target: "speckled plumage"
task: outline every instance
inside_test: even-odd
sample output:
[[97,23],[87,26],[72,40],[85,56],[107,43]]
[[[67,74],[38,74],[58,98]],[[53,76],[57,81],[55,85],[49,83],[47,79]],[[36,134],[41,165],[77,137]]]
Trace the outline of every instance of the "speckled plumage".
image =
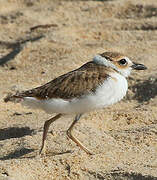
[[103,82],[110,76],[107,74],[108,70],[105,66],[97,64],[96,64],[92,61],[85,64],[79,68],[73,71],[72,71],[60,76],[44,85],[18,94],[16,95],[22,98],[25,97],[34,97],[40,100],[55,98],[61,98],[65,100],[69,100],[73,98],[78,98],[89,93],[94,93],[99,85],[103,84]]
[[85,151],[90,154],[91,154],[89,150],[78,141],[71,133],[71,131],[74,125],[80,118],[83,113],[108,106],[113,104],[121,100],[126,94],[128,87],[127,79],[125,78],[129,76],[132,69],[143,70],[147,68],[141,64],[134,63],[127,57],[120,53],[114,52],[106,52],[95,56],[92,61],[88,62],[79,68],[60,76],[57,78],[43,85],[36,88],[9,96],[5,97],[5,102],[17,99],[23,104],[33,108],[38,108],[43,110],[49,113],[57,113],[57,115],[51,119],[46,121],[44,125],[44,129],[43,138],[42,144],[40,152],[42,151],[48,130],[50,124],[59,118],[64,114],[76,114],[75,120],[73,122],[67,132],[68,137],[71,139]]

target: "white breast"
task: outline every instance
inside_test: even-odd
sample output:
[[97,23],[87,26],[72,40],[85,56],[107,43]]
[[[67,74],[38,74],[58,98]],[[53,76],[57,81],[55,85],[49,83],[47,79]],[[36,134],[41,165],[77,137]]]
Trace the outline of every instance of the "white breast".
[[123,98],[126,94],[128,87],[127,81],[126,78],[118,73],[113,73],[108,79],[104,81],[104,82],[101,86],[97,88],[96,92],[82,97],[80,98],[74,98],[70,100],[65,100],[57,98],[56,99],[42,100],[38,100],[35,98],[31,97],[27,97],[23,100],[24,105],[30,106],[34,108],[39,108],[44,110],[48,113],[55,113],[74,114],[87,112],[96,109],[111,105],[117,102]]
[[102,108],[113,104],[121,100],[126,94],[128,88],[128,84],[126,78],[118,73],[114,73],[110,75],[113,77],[109,77],[101,86],[97,88],[96,92],[93,94],[91,94],[81,99],[77,100],[73,100],[71,103],[72,107],[70,108],[77,112],[85,112],[90,111],[96,109]]
[[100,105],[100,107],[111,105],[121,100],[126,94],[128,88],[128,84],[126,78],[120,74],[118,73],[112,73],[110,78],[108,78],[107,83],[105,80],[104,84],[97,89],[97,99],[99,99],[98,103],[96,104]]

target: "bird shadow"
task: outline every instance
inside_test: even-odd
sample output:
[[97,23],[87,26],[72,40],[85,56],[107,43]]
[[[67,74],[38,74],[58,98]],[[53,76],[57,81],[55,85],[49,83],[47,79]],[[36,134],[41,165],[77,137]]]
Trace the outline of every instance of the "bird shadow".
[[[13,152],[12,152],[5,156],[1,157],[0,156],[0,160],[4,160],[15,159],[21,158],[21,156],[28,154],[34,151],[34,149],[30,149],[22,147],[23,148],[18,149]],[[35,156],[29,156],[31,157],[26,157],[28,158],[32,158]]]
[[[46,156],[55,156],[59,155],[70,154],[74,152],[75,151],[69,150],[65,151],[59,152],[48,152],[47,151]],[[43,156],[45,155],[41,155],[41,157]]]
[[150,78],[142,82],[140,82],[132,86],[131,89],[135,94],[133,98],[134,99],[135,99],[140,103],[146,102],[155,97],[156,95],[157,97],[157,78]]
[[1,58],[0,59],[0,66],[4,65],[5,64],[9,61],[15,58],[23,48],[26,43],[29,42],[33,42],[39,40],[45,36],[41,35],[39,36],[37,36],[32,38],[28,38],[24,40],[17,42],[12,43],[10,42],[0,41],[0,45],[6,47],[8,49],[10,49],[11,47],[12,51],[11,52]]
[[33,133],[34,135],[34,130],[29,128],[30,127],[19,127],[21,128],[17,127],[10,127],[8,128],[0,129],[0,140],[4,140],[14,138],[19,138],[27,135],[31,135]]

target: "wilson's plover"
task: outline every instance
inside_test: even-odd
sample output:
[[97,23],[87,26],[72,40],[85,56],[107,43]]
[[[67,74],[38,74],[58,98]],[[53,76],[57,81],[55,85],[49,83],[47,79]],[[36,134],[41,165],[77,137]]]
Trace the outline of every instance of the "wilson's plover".
[[77,138],[72,135],[72,130],[74,126],[78,121],[80,119],[81,115],[92,110],[102,108],[113,104],[121,100],[126,94],[128,88],[128,84],[126,78],[129,76],[132,69],[139,70],[144,70],[147,68],[142,64],[138,64],[133,62],[127,57],[120,53],[114,52],[105,52],[95,56],[92,61],[88,62],[77,69],[60,76],[42,86],[13,95],[8,95],[4,100],[5,102],[17,100],[23,104],[33,108],[38,108],[43,110],[49,113],[56,113],[57,115],[50,119],[45,122],[44,127],[42,142],[40,153],[42,152],[47,134],[50,124],[58,119],[62,116],[66,114],[75,114],[75,118],[71,125],[67,131],[68,137],[76,143],[79,147],[83,149],[86,153],[91,154],[91,153]]

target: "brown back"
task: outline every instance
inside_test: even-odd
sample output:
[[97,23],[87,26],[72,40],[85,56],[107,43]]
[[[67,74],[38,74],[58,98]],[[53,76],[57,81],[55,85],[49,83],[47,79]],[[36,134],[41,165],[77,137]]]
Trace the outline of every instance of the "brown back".
[[56,98],[70,99],[84,95],[95,92],[97,87],[103,83],[109,76],[107,72],[109,71],[105,66],[97,64],[96,64],[92,61],[85,64],[79,68],[73,71],[72,71],[60,76],[44,85],[36,88],[19,94],[20,97],[35,97],[39,99],[43,99]]

